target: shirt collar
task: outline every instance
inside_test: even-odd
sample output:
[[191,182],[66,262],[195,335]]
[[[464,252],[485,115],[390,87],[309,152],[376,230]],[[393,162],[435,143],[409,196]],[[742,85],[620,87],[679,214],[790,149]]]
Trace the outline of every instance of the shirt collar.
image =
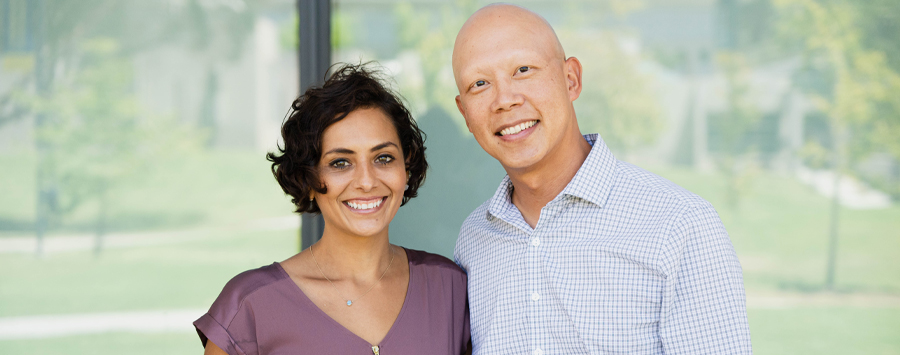
[[[585,140],[593,146],[584,162],[576,174],[556,199],[561,196],[568,195],[583,199],[601,207],[605,204],[606,199],[611,189],[615,176],[616,159],[598,134],[584,135]],[[508,213],[515,208],[511,200],[513,186],[507,174],[489,202],[488,211],[492,216],[501,217]]]
[[589,134],[584,136],[588,143],[593,146],[587,158],[571,181],[567,185],[560,195],[571,195],[588,201],[602,207],[605,203],[608,195],[614,182],[616,170],[616,159],[598,134]]

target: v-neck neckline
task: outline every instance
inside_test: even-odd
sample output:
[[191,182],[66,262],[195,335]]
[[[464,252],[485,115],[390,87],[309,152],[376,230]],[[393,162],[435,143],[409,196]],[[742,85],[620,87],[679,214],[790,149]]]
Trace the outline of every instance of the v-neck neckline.
[[409,276],[406,295],[400,311],[388,331],[378,344],[371,344],[360,336],[348,329],[326,313],[308,297],[287,272],[283,267],[280,262],[274,262],[293,285],[295,290],[301,295],[300,299],[308,303],[308,305],[315,309],[317,313],[338,328],[370,347],[375,346],[383,346],[392,336],[400,321],[403,317],[409,303],[413,280],[414,272],[411,263],[410,253],[408,249],[401,247],[406,254],[409,272]]

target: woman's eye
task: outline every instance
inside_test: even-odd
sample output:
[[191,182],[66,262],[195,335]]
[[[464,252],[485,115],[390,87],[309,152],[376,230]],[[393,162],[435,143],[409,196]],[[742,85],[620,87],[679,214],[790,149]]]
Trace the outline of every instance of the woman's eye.
[[522,66],[518,68],[518,72],[524,73],[531,69],[527,66]]
[[334,168],[342,170],[347,168],[351,165],[350,164],[347,160],[339,159],[341,160],[336,160],[330,163],[330,166]]
[[482,80],[479,80],[474,83],[474,87],[480,87],[486,85],[486,81]]
[[388,155],[383,155],[376,158],[375,162],[384,165],[386,165],[391,162],[395,160],[394,159],[392,156]]

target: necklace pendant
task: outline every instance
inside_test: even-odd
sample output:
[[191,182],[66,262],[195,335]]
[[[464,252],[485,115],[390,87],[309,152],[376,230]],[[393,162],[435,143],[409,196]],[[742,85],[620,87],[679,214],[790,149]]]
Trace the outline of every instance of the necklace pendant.
[[350,306],[352,305],[352,301],[350,300],[348,300],[346,304],[348,305],[346,306]]

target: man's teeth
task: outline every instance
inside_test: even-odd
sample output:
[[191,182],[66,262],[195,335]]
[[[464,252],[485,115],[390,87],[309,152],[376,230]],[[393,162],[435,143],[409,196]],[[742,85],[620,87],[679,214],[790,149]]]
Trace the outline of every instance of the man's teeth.
[[347,203],[351,208],[359,210],[363,210],[372,209],[377,207],[380,206],[383,201],[383,199],[379,199],[377,200],[372,202],[364,203],[356,203],[351,201],[347,201]]
[[506,128],[500,132],[501,136],[504,136],[518,133],[533,126],[537,123],[537,120],[531,120],[533,121],[524,122],[512,127]]

